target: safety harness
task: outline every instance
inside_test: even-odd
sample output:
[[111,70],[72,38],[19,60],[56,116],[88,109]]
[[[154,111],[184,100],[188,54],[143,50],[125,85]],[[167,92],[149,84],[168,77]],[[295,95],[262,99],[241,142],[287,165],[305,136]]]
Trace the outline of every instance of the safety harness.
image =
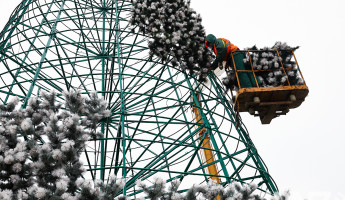
[[[221,39],[224,46],[225,47],[227,48],[227,52],[225,58],[224,56],[224,61],[227,61],[228,55],[230,55],[230,52],[234,52],[239,49],[238,47],[233,44],[228,40],[224,38],[218,38]],[[213,47],[213,52],[214,52],[216,56],[218,56],[218,52],[216,48],[215,43]]]

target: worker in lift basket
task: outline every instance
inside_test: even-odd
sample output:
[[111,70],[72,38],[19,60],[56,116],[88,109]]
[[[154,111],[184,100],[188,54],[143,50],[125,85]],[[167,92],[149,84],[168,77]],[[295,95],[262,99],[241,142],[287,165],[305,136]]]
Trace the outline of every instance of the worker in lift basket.
[[[221,69],[223,69],[227,62],[230,66],[232,71],[234,71],[234,67],[231,54],[232,51],[233,55],[237,71],[238,70],[249,70],[251,69],[246,69],[243,60],[245,56],[243,52],[238,52],[239,48],[233,44],[228,40],[223,38],[218,38],[218,39],[212,34],[210,34],[206,36],[205,41],[205,46],[211,48],[216,56],[216,58],[212,64],[211,65],[211,70],[215,70],[218,66]],[[238,72],[238,74],[241,86],[243,88],[255,87],[256,85],[252,72]]]

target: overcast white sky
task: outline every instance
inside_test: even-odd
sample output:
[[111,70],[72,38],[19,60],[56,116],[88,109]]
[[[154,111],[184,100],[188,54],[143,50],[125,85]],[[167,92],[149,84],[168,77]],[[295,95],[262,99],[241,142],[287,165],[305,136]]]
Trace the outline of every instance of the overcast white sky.
[[291,46],[302,46],[295,53],[310,92],[302,106],[277,119],[273,119],[271,125],[261,125],[259,119],[246,114],[241,115],[260,154],[267,165],[271,174],[277,183],[280,190],[290,189],[292,194],[291,199],[308,199],[315,200],[345,199],[345,116],[345,109],[344,105],[345,91],[343,85],[345,81],[345,65],[343,61],[345,54],[345,0],[285,0],[281,1],[273,0],[248,0],[244,1],[224,0],[192,0],[192,6],[203,18],[203,23],[207,33],[212,33],[218,37],[225,37],[241,48],[250,47],[256,44],[258,47],[271,46],[277,41],[287,42]]
[[[267,165],[271,174],[277,183],[281,191],[291,190],[291,200],[335,200],[345,199],[345,116],[345,89],[342,85],[345,81],[345,66],[344,62],[345,52],[345,0],[330,0],[326,1],[316,0],[248,0],[244,1],[224,0],[192,0],[192,7],[202,15],[204,27],[208,33],[212,33],[218,37],[224,37],[241,48],[250,47],[256,44],[258,47],[271,46],[277,41],[287,42],[291,46],[300,46],[296,53],[299,64],[310,91],[309,95],[301,107],[290,111],[287,115],[273,120],[270,125],[261,125],[260,120],[247,114],[242,114],[243,119],[257,148],[259,153]],[[14,8],[19,4],[20,0],[0,0],[0,30],[3,28]]]

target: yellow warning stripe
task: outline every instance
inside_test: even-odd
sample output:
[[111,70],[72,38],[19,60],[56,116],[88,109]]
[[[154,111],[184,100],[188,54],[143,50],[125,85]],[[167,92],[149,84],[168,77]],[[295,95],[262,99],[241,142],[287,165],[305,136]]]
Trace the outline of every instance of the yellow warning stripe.
[[225,43],[223,39],[222,41],[225,48]]

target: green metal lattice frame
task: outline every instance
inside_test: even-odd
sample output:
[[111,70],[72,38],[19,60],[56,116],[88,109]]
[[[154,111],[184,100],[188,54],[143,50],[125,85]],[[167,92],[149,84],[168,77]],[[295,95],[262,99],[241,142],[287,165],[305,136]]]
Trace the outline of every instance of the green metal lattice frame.
[[[142,192],[135,185],[135,180],[152,181],[153,176],[159,176],[168,182],[179,178],[182,182],[180,190],[185,191],[193,183],[206,182],[211,175],[207,172],[207,165],[216,164],[219,170],[218,175],[221,179],[223,186],[235,180],[243,183],[256,182],[261,190],[272,194],[278,190],[265,165],[260,157],[243,124],[236,129],[234,125],[234,113],[229,96],[224,95],[224,89],[214,74],[208,74],[212,85],[208,87],[199,84],[194,77],[190,77],[179,70],[171,67],[170,62],[162,62],[158,58],[148,59],[147,39],[137,32],[132,33],[128,21],[131,5],[129,0],[118,1],[114,0],[100,1],[74,0],[23,0],[13,13],[0,35],[0,99],[0,103],[6,103],[13,96],[20,97],[25,108],[27,99],[33,95],[38,95],[40,90],[49,91],[54,90],[61,92],[65,90],[78,89],[86,95],[95,90],[107,101],[112,114],[108,119],[100,123],[100,129],[105,137],[90,142],[83,155],[89,178],[107,181],[109,176],[113,174],[126,178],[126,183],[123,194],[135,197]],[[210,135],[215,161],[207,164],[201,150],[205,148],[201,145],[204,138],[197,135],[204,126]],[[193,102],[193,98],[203,118],[203,126],[199,127],[191,112]],[[200,102],[196,97],[195,92],[201,93]]]

